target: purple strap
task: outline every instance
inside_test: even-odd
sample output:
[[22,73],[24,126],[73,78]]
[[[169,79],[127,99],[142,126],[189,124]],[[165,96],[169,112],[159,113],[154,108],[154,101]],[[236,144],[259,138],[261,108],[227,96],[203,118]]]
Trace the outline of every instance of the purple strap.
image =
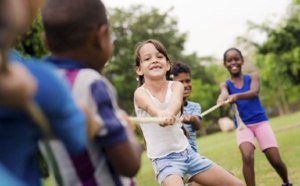
[[74,82],[76,78],[76,77],[80,70],[78,69],[74,69],[76,70],[67,70],[65,74],[66,78],[68,79],[69,83],[71,86],[72,88],[74,83]]

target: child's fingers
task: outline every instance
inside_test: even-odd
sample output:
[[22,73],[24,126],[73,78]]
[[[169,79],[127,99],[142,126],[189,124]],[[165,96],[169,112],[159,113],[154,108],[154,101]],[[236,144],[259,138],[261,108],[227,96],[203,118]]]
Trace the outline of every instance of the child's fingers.
[[182,116],[182,122],[186,123],[187,124],[188,124],[192,123],[193,117],[192,115],[184,115],[186,116]]

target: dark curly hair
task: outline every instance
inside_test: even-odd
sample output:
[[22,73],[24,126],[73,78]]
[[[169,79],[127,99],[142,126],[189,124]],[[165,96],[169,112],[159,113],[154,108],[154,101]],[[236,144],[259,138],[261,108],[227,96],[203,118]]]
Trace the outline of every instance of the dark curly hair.
[[176,76],[181,73],[186,73],[190,74],[190,70],[191,71],[189,66],[187,64],[180,62],[174,62],[171,69],[171,74],[174,76]]

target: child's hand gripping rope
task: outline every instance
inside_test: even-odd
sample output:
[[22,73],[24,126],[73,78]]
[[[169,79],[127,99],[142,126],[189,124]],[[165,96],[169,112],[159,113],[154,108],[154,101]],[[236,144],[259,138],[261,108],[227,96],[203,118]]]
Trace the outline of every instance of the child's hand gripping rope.
[[[165,117],[151,117],[145,118],[129,117],[129,118],[132,122],[136,124],[145,123],[159,123],[161,124],[166,122],[167,118]],[[246,128],[246,125],[245,125],[240,117],[237,107],[235,103],[232,104],[232,109],[234,113],[237,120],[238,128],[238,130],[242,130],[242,129]],[[221,106],[223,106],[220,104],[218,104],[205,111],[201,114],[201,117],[203,117],[208,114],[215,110]],[[183,117],[179,117],[181,118],[176,118],[176,121],[180,121],[181,122],[183,121]],[[225,104],[229,103],[229,100],[224,101],[224,105]],[[161,126],[165,126],[167,125],[163,125]]]

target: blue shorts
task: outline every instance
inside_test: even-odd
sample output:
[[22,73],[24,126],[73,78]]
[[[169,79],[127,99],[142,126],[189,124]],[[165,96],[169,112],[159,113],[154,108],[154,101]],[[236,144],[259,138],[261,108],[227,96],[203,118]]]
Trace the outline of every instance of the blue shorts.
[[208,169],[214,164],[211,160],[201,157],[201,155],[197,153],[189,146],[188,148],[181,152],[177,153],[172,153],[166,156],[161,158],[151,159],[154,170],[156,175],[156,179],[158,179],[160,186],[167,176],[172,175],[179,175],[183,178],[187,178],[186,182],[187,181],[193,176],[204,171]]

